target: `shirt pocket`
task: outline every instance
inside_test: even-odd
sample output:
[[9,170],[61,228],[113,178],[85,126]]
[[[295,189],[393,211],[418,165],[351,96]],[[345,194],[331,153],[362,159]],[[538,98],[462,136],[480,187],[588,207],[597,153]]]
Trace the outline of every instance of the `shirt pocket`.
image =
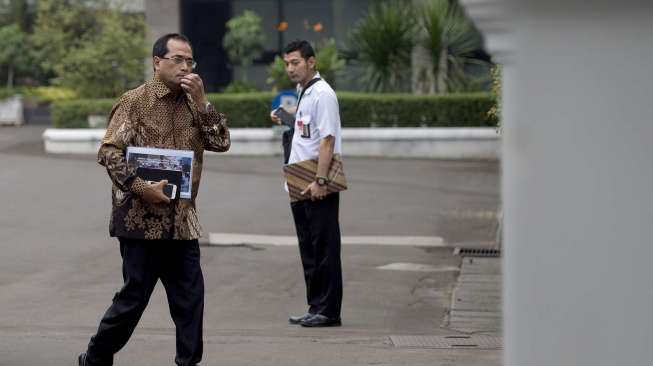
[[297,130],[299,131],[300,137],[307,139],[311,139],[311,116],[309,115],[302,115],[298,117],[297,118],[295,124]]

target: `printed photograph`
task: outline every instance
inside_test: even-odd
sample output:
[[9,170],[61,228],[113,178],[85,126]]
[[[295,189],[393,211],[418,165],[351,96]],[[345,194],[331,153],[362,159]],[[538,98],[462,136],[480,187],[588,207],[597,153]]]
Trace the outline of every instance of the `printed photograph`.
[[129,146],[127,150],[127,163],[137,168],[141,167],[145,168],[166,170],[179,171],[182,173],[180,192],[180,198],[187,199],[191,199],[192,189],[192,179],[193,151],[185,150],[163,149],[156,148],[134,147]]

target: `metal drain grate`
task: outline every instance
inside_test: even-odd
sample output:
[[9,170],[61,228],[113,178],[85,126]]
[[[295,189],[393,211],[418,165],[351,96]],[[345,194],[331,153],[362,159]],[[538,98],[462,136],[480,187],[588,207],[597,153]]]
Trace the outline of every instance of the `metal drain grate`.
[[454,255],[473,257],[501,257],[501,249],[479,249],[459,248],[455,248]]
[[395,347],[412,348],[456,349],[502,349],[502,337],[498,336],[480,335],[454,335],[452,336],[390,336],[391,341]]

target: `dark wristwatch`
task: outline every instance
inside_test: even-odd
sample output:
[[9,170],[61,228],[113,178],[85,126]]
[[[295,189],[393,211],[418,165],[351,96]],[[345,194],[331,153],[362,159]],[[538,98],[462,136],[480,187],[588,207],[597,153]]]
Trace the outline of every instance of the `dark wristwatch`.
[[324,177],[316,177],[315,183],[316,182],[319,186],[325,186],[327,183],[328,182],[326,178]]

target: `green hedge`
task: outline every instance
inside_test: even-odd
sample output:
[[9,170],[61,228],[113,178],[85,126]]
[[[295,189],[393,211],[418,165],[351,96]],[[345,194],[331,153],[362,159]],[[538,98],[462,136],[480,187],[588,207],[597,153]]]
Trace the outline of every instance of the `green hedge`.
[[[493,96],[485,93],[444,95],[440,96],[417,96],[406,94],[376,94],[345,92],[339,92],[338,96],[343,127],[417,127],[421,126],[438,127],[470,127],[495,126],[497,121],[486,114],[494,103]],[[230,127],[238,128],[249,127],[271,127],[269,117],[270,107],[274,94],[269,92],[260,93],[228,94],[210,94],[209,99],[219,110],[227,115]],[[92,114],[100,114],[109,115],[114,100],[84,100],[60,101],[53,103],[52,116],[55,127],[66,128],[74,128],[87,127],[87,115]]]
[[271,103],[275,95],[273,92],[262,92],[258,93],[226,94],[210,94],[208,98],[218,111],[224,113],[227,117],[229,126],[236,128],[269,127],[273,124],[269,117],[271,107]]
[[8,98],[18,94],[14,89],[0,88],[0,100]]
[[464,127],[495,126],[497,121],[488,117],[488,113],[494,102],[493,97],[489,94],[482,93],[468,94],[453,94],[437,96],[417,96],[409,94],[375,94],[343,92],[338,94],[339,103],[342,122],[345,127],[367,127],[371,125],[378,127],[418,127],[422,126],[435,127]]
[[16,95],[21,95],[24,101],[35,103],[49,103],[55,101],[71,100],[77,98],[76,94],[73,90],[61,87],[49,86],[27,87],[29,86],[19,86],[9,89],[5,87],[0,87],[0,99],[4,99]]
[[61,101],[51,103],[51,114],[54,128],[88,128],[88,116],[95,114],[108,116],[115,101],[111,99],[77,99],[79,100]]

